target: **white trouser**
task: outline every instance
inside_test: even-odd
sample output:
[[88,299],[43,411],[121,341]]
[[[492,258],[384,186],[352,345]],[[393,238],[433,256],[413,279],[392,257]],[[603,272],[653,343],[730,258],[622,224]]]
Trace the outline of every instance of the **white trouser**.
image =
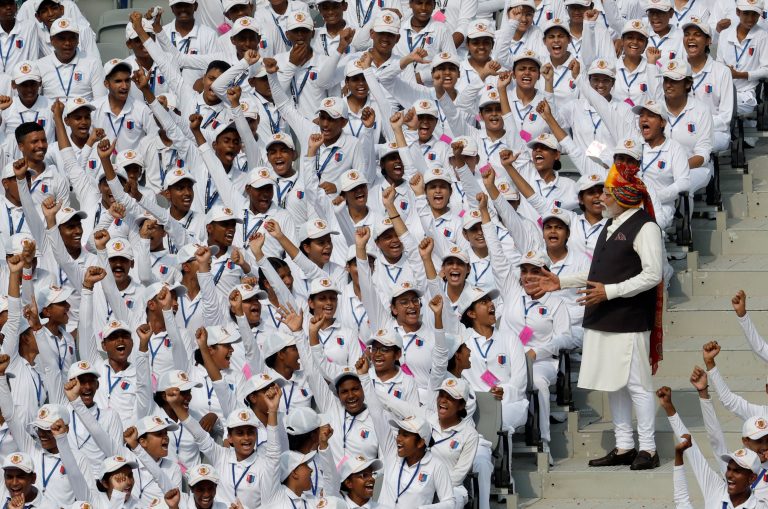
[[731,135],[729,131],[713,131],[713,135],[714,139],[713,144],[713,152],[718,153],[725,150],[729,148],[730,145]]
[[[478,492],[475,497],[478,497],[479,509],[490,509],[490,496],[491,480],[493,469],[492,454],[490,442],[481,437],[479,443],[473,463],[473,471],[478,474]],[[454,494],[456,497],[456,490],[454,487]]]
[[468,492],[464,486],[453,486],[454,502],[454,509],[462,509],[467,504],[468,500]]
[[692,198],[694,193],[707,186],[713,174],[713,167],[706,165],[705,166],[694,168],[690,170],[690,198]]
[[[640,374],[644,370],[648,370],[648,359],[638,354],[638,348],[634,348],[632,356],[628,381],[626,386],[616,391],[607,393],[613,419],[616,447],[620,449],[633,449],[635,446],[632,423],[632,408],[634,407],[636,413],[640,450],[650,452],[656,450],[654,438],[655,426],[655,401],[653,392],[644,388]],[[646,353],[650,349],[646,343]]]
[[549,386],[555,382],[557,376],[558,360],[549,358],[549,359],[536,360],[533,365],[533,381],[534,385],[538,391],[538,396],[540,416],[540,428],[542,441],[550,442],[550,393]]

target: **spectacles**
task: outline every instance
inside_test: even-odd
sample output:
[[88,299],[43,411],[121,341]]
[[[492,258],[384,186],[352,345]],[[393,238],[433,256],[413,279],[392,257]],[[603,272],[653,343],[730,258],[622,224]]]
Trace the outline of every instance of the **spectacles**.
[[396,347],[392,346],[371,345],[369,350],[373,353],[379,353],[377,352],[386,353],[394,352]]

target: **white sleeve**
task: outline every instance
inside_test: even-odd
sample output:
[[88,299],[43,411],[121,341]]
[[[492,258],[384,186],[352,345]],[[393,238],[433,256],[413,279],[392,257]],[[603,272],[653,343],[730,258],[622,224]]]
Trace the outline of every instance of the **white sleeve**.
[[750,346],[755,354],[765,362],[768,362],[768,344],[756,329],[748,313],[744,315],[746,316],[738,318],[739,323]]

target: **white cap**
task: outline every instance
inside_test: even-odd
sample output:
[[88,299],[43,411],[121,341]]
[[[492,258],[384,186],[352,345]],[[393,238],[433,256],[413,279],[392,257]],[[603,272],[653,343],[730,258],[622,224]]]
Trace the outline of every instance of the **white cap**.
[[131,149],[119,151],[116,157],[115,164],[116,168],[123,169],[130,165],[135,164],[141,166],[143,169],[145,165],[142,157],[140,153]]
[[403,346],[402,338],[400,336],[395,330],[386,328],[388,329],[378,329],[364,342],[369,346],[376,342],[384,346],[392,346],[397,347],[402,350]]
[[99,471],[99,479],[103,479],[107,475],[127,466],[133,469],[138,468],[138,463],[128,459],[123,456],[118,455],[105,458],[102,462]]
[[[559,18],[555,18],[548,21],[543,28],[543,32],[544,34],[551,29],[556,28],[560,28],[570,35],[570,29],[568,25],[567,21]],[[588,1],[591,3],[591,0]]]
[[[36,14],[42,4],[45,0],[34,0],[32,6],[33,4],[33,9]],[[63,0],[49,0],[57,4],[62,4]]]
[[281,143],[285,145],[292,150],[295,150],[295,146],[291,137],[283,132],[272,134],[270,138],[267,141],[266,145],[265,150],[269,148],[272,144]]
[[317,219],[306,222],[304,226],[301,227],[299,236],[300,242],[309,239],[317,239],[327,235],[338,235],[337,231],[331,229],[327,222],[321,219]]
[[753,451],[745,448],[734,450],[732,453],[724,454],[720,456],[721,460],[728,462],[732,460],[740,467],[744,469],[749,470],[756,474],[760,473],[761,469],[761,464],[759,456]]
[[[128,41],[139,37],[137,33],[130,22],[126,24],[125,33],[125,40]],[[152,20],[142,17],[142,26],[145,31],[149,34],[154,32],[153,28],[153,24]]]
[[271,171],[266,167],[259,167],[254,169],[251,173],[250,178],[247,185],[256,189],[270,185],[274,186],[276,182],[272,175]]
[[482,215],[479,209],[471,209],[464,214],[462,224],[463,229],[469,229],[478,224],[482,222]]
[[218,246],[206,246],[202,244],[196,243],[189,243],[181,247],[176,254],[177,263],[182,264],[196,258],[196,251],[201,247],[208,247],[211,251],[212,256],[217,255],[219,250]]
[[258,111],[259,103],[252,97],[243,97],[240,101],[240,108],[242,112],[244,117],[254,119],[259,119],[259,115]]
[[63,115],[65,118],[75,111],[81,108],[86,108],[92,112],[96,110],[95,106],[86,99],[82,97],[75,97],[66,101],[64,110]]
[[34,464],[32,458],[28,454],[21,452],[16,452],[6,456],[3,461],[2,468],[5,469],[18,469],[28,473],[34,472]]
[[414,292],[419,297],[423,297],[423,293],[413,282],[405,280],[400,282],[391,289],[390,294],[390,300],[398,297],[408,292]]
[[214,467],[208,464],[202,463],[190,468],[187,472],[187,483],[190,487],[202,481],[209,481],[217,485],[218,485],[220,479]]
[[393,229],[394,227],[391,220],[387,217],[381,219],[374,224],[373,231],[373,237],[374,241],[378,239],[381,235],[390,229]]
[[79,30],[76,24],[69,19],[64,17],[55,20],[52,24],[50,28],[50,36],[52,37],[58,34],[65,32],[70,32],[79,34]]
[[453,143],[457,143],[461,142],[463,146],[462,151],[462,155],[466,156],[473,157],[478,155],[478,148],[477,144],[474,139],[466,136],[460,136],[453,139]]
[[100,377],[100,373],[98,369],[89,362],[85,360],[81,360],[83,361],[73,362],[68,371],[68,380],[71,380],[85,374],[91,374],[97,377]]
[[495,289],[488,290],[488,291],[475,287],[465,286],[465,287],[461,294],[457,303],[457,311],[459,315],[463,315],[475,302],[487,296],[492,300],[495,300],[499,295],[499,291]]
[[415,115],[429,115],[439,119],[439,112],[437,108],[436,103],[432,100],[425,100],[417,100],[413,105]]
[[344,192],[349,191],[359,186],[368,184],[367,180],[363,174],[356,170],[352,169],[342,174],[340,180],[340,192]]
[[224,424],[227,429],[235,428],[243,426],[251,426],[257,428],[260,426],[260,422],[254,413],[250,408],[240,407],[232,411],[228,416]]
[[171,388],[176,388],[183,392],[198,387],[202,387],[202,383],[192,381],[187,373],[181,370],[170,370],[162,373],[158,381],[156,392],[163,392]]
[[12,72],[12,80],[18,85],[27,81],[33,80],[38,82],[42,81],[41,75],[35,63],[30,61],[22,61],[15,65]]
[[256,34],[260,34],[257,24],[256,20],[252,17],[248,16],[244,16],[236,20],[233,24],[230,30],[227,34],[229,37],[233,37],[241,32],[245,30],[250,30],[256,33]]
[[193,4],[197,1],[195,0],[169,0],[169,6],[171,6],[180,3],[186,3]]
[[58,420],[61,419],[65,424],[69,424],[69,413],[64,406],[56,404],[46,404],[39,408],[36,414],[35,419],[28,423],[27,429],[33,435],[36,428],[46,430],[50,430],[52,425]]
[[87,213],[83,211],[76,210],[70,207],[62,207],[56,214],[56,225],[60,226],[66,223],[74,218],[84,219],[88,217]]
[[458,68],[460,68],[460,62],[456,54],[452,52],[444,51],[434,56],[430,64],[430,70],[433,70],[439,66],[443,64],[449,63],[454,65]]
[[345,366],[334,376],[330,386],[331,390],[335,393],[337,392],[338,385],[342,379],[350,377],[360,380],[359,376],[356,372],[354,368],[349,366]]
[[364,74],[364,70],[359,60],[357,59],[349,60],[345,66],[345,77],[348,78],[358,75]]
[[234,289],[238,291],[241,295],[243,301],[249,300],[256,297],[259,301],[267,298],[267,293],[261,289],[257,286],[249,284],[238,284]]
[[621,154],[629,156],[636,160],[640,161],[642,157],[642,148],[635,140],[627,138],[618,143],[614,148],[614,155]]
[[223,13],[224,12],[225,14],[228,10],[237,5],[247,5],[251,4],[251,0],[222,0]]
[[167,190],[172,186],[184,180],[190,180],[194,184],[196,180],[186,169],[177,167],[167,173],[166,174],[162,187],[163,190]]
[[306,454],[303,454],[296,451],[288,451],[281,454],[280,461],[280,482],[282,482],[298,467],[312,460],[317,451],[314,450]]
[[116,68],[121,67],[125,68],[126,71],[132,74],[132,67],[130,63],[124,60],[115,58],[111,59],[104,64],[104,75],[107,76],[115,70]]
[[34,239],[30,233],[21,231],[23,232],[16,233],[11,236],[9,240],[6,244],[6,255],[18,255],[22,254],[24,247],[29,243],[34,241]]
[[525,51],[520,52],[513,57],[513,67],[518,62],[524,60],[531,60],[535,62],[539,66],[541,66],[541,61],[538,55],[535,51],[528,49],[523,50]]
[[515,7],[521,7],[526,6],[530,7],[535,10],[536,6],[534,0],[507,0],[505,10],[507,11]]
[[36,289],[36,299],[39,309],[43,309],[49,305],[67,301],[74,291],[72,286],[66,284],[62,286],[58,286],[53,284],[47,285],[39,285]]
[[688,62],[684,60],[676,60],[669,60],[663,67],[662,74],[664,78],[668,78],[677,81],[692,77],[692,71]]
[[737,0],[736,4],[736,8],[741,11],[750,11],[762,14],[764,6],[764,2],[761,0]]
[[451,247],[443,254],[442,259],[443,264],[448,258],[455,258],[459,260],[468,265],[470,261],[468,254],[457,245],[451,245]]
[[302,435],[317,429],[322,425],[320,415],[312,409],[308,407],[296,407],[286,416],[285,423],[285,428],[288,435]]
[[550,219],[554,218],[559,220],[563,222],[565,226],[570,227],[571,221],[570,213],[558,207],[554,207],[546,212],[542,218],[542,228],[545,223]]
[[164,287],[169,289],[169,291],[175,291],[177,298],[179,298],[185,294],[186,294],[186,289],[183,285],[179,284],[174,284],[172,285],[167,282],[157,282],[152,284],[145,288],[144,299],[148,301],[156,297]]
[[226,120],[222,122],[216,119],[211,122],[210,126],[212,129],[212,136],[214,140],[216,139],[226,131],[237,130],[233,120]]
[[666,119],[667,111],[665,105],[659,102],[649,99],[642,104],[636,105],[632,107],[632,112],[639,115],[643,110],[647,110]]
[[480,97],[479,104],[479,108],[483,108],[485,106],[489,104],[500,104],[500,96],[498,90],[494,87],[484,87],[481,92]]
[[131,333],[130,327],[126,323],[116,319],[113,319],[108,322],[104,326],[101,330],[100,336],[102,340],[106,340],[109,336],[118,331],[123,331]]
[[340,479],[342,483],[351,475],[354,474],[359,473],[371,467],[372,467],[374,472],[382,470],[384,466],[381,460],[375,459],[366,459],[365,457],[357,455],[359,456],[348,456],[340,466]]
[[467,38],[472,39],[486,37],[490,38],[495,39],[495,33],[493,29],[487,21],[482,20],[478,20],[470,24],[467,28]]
[[588,76],[597,75],[604,75],[615,79],[616,73],[613,64],[602,58],[598,58],[591,63],[588,70]]
[[656,10],[663,11],[667,12],[673,9],[674,7],[672,0],[648,0],[645,7],[646,11],[649,10]]
[[592,0],[565,0],[564,4],[565,6],[572,5],[578,5],[586,7],[590,6],[591,3],[592,5]]
[[547,267],[550,265],[551,261],[545,252],[538,252],[533,250],[527,252],[520,260],[518,264],[520,266],[525,264],[532,265],[538,267]]
[[549,133],[543,133],[526,143],[529,148],[533,148],[537,145],[543,145],[549,148],[554,150],[561,151],[561,147],[555,136]]
[[242,340],[239,330],[234,322],[232,322],[226,326],[219,325],[215,326],[209,326],[205,327],[207,334],[207,345],[210,346],[232,344],[241,342]]
[[390,419],[389,422],[390,426],[401,429],[405,431],[419,435],[427,444],[429,442],[432,432],[432,428],[429,422],[423,418],[416,416],[409,416],[402,420]]
[[602,186],[604,183],[604,178],[599,175],[595,174],[582,175],[577,182],[579,192],[583,192],[596,186]]
[[711,37],[711,30],[709,26],[706,21],[700,18],[693,16],[689,17],[689,21],[682,25],[682,30],[684,31],[690,27],[695,27],[707,36]]
[[433,167],[426,171],[424,175],[424,185],[437,180],[441,180],[450,184],[453,182],[452,177],[446,171],[439,167]]
[[649,37],[648,29],[645,23],[640,19],[634,19],[625,21],[621,34],[622,36],[628,33],[633,32],[638,33],[642,35],[647,38]]
[[147,433],[156,432],[164,430],[170,431],[174,431],[179,428],[178,424],[168,420],[166,420],[159,416],[155,415],[144,417],[137,422],[136,426],[139,438]]
[[377,14],[373,24],[372,29],[375,32],[384,32],[399,35],[401,19],[397,14],[391,11],[386,11],[382,10]]
[[113,238],[108,241],[106,248],[107,256],[108,259],[115,257],[122,257],[130,260],[134,260],[131,247],[127,240],[122,238]]
[[310,15],[304,11],[298,10],[299,11],[294,11],[289,14],[285,23],[286,29],[288,31],[297,29],[301,28],[305,28],[310,30],[314,30],[314,24],[312,19]]
[[275,378],[267,373],[257,373],[245,382],[242,386],[238,387],[238,394],[242,395],[242,399],[255,392],[266,388],[272,384],[276,384],[280,387],[282,387],[286,384],[286,380],[282,378]]
[[221,222],[233,220],[237,223],[242,223],[243,221],[240,217],[236,216],[233,210],[227,207],[220,205],[214,205],[209,211],[206,216],[206,224],[209,224],[213,222]]
[[262,346],[262,353],[264,360],[278,353],[282,350],[287,347],[296,345],[296,339],[291,335],[280,332],[275,332],[267,336]]
[[768,420],[761,416],[752,416],[744,422],[742,429],[742,436],[753,440],[757,440],[767,435],[768,435]]
[[451,377],[443,380],[439,390],[445,391],[451,398],[458,400],[461,399],[468,401],[469,399],[470,389],[467,383],[464,379],[459,379]]
[[331,279],[323,277],[324,278],[316,278],[312,280],[310,284],[308,296],[311,297],[320,293],[328,291],[334,292],[339,295],[341,292],[334,283]]
[[317,108],[316,113],[324,112],[334,119],[344,118],[348,118],[348,108],[346,100],[339,97],[329,97],[322,100],[319,107]]
[[378,159],[382,159],[388,155],[396,153],[399,153],[399,148],[397,142],[387,142],[389,143],[380,144],[376,146]]

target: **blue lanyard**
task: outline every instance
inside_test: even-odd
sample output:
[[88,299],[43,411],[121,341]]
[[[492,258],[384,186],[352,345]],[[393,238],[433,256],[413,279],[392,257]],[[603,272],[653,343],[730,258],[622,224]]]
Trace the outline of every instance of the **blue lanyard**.
[[602,119],[598,117],[598,120],[596,124],[594,121],[593,112],[589,111],[590,120],[591,120],[593,127],[593,136],[596,136],[597,131],[600,125],[601,125]]
[[409,49],[409,52],[413,52],[417,47],[423,48],[426,43],[426,37],[428,34],[428,32],[422,32],[418,34],[415,41],[413,41],[411,35],[412,29],[406,29],[407,44]]
[[248,240],[252,234],[258,230],[265,220],[264,218],[260,218],[256,221],[253,228],[248,229],[249,215],[249,209],[245,209],[243,227],[242,226],[243,236],[243,241],[244,245],[248,245]]
[[112,120],[112,116],[109,112],[105,112],[106,115],[110,126],[116,139],[118,138],[123,127],[124,126],[125,116],[121,116],[120,119],[119,126],[117,130],[115,130],[114,124]]
[[587,242],[590,237],[601,230],[601,224],[599,223],[595,223],[597,224],[591,226],[590,232],[591,233],[587,234],[585,223],[588,222],[582,218],[581,223],[582,229],[585,240],[585,244]]
[[662,151],[658,151],[655,156],[647,165],[643,165],[642,170],[643,174],[647,171],[654,162],[660,157]]
[[535,306],[540,304],[540,302],[533,299],[529,306],[526,303],[526,298],[524,295],[522,301],[524,309],[524,318],[527,323],[527,316],[531,309]]
[[665,36],[660,39],[658,43],[656,41],[656,37],[651,35],[650,40],[652,44],[653,44],[655,48],[659,49],[661,45],[662,45],[667,41],[668,37],[669,36]]
[[107,371],[108,387],[109,395],[110,397],[117,384],[121,382],[123,377],[117,377],[115,381],[113,383],[112,380],[112,371],[111,366],[107,365]]
[[356,138],[358,138],[362,129],[364,125],[361,119],[359,125],[359,126],[356,132],[354,128],[352,122],[351,123],[352,118],[350,118],[348,124],[347,124],[349,128],[351,134]]
[[[87,442],[92,438],[90,432],[83,442],[79,441],[77,430],[77,420],[75,411],[73,408],[72,413],[72,424],[78,450],[82,449]],[[98,423],[100,416],[100,409],[97,407],[96,420]]]
[[11,208],[6,205],[7,214],[8,218],[9,226],[9,231],[12,236],[15,233],[20,233],[22,228],[25,221],[25,216],[22,211],[21,217],[18,223],[14,229]]
[[685,117],[686,112],[684,112],[679,116],[672,122],[670,122],[670,132],[674,130],[675,126],[679,123],[679,121]]
[[60,67],[55,67],[56,72],[63,92],[65,93],[65,97],[69,98],[71,88],[75,72],[77,66],[77,62],[71,64],[63,64],[67,66],[72,65],[72,71],[69,78],[68,85],[65,87],[59,68]]
[[755,480],[751,486],[751,489],[754,490],[755,488],[760,482],[764,477],[766,474],[766,469],[762,469],[756,480]]
[[240,476],[237,480],[235,480],[236,476],[235,471],[235,465],[234,462],[231,466],[231,471],[234,490],[235,497],[237,495],[237,491],[242,481],[250,469],[252,464],[247,467]]
[[212,179],[209,173],[208,178],[206,185],[206,213],[209,211],[217,199],[218,199],[219,195],[218,191],[214,191],[211,195],[212,185]]
[[207,398],[207,402],[209,410],[210,410],[212,401],[212,397],[215,389],[213,385],[209,383],[209,378],[207,375],[204,379],[206,387]]
[[295,186],[295,181],[290,180],[286,179],[285,181],[286,183],[285,187],[280,185],[280,181],[278,178],[277,192],[277,196],[279,205],[283,208],[285,208],[285,204],[287,197],[287,193]]
[[[292,509],[297,509],[294,498],[293,499],[289,497],[292,507]],[[295,499],[300,501],[303,502],[304,509],[307,509],[307,501],[302,498],[298,499]]]
[[[316,462],[315,458],[313,456],[312,463],[313,477],[311,480],[311,489],[313,496],[316,496],[318,491],[318,481],[319,469]],[[306,507],[306,501],[305,504]]]
[[149,348],[151,356],[151,364],[153,367],[155,359],[160,349],[167,339],[169,335],[165,334],[167,335],[161,337],[161,341],[158,343],[157,347],[153,349],[152,345],[152,341],[150,340],[149,344]]
[[430,150],[431,149],[431,145],[427,144],[423,144],[425,145],[422,145],[423,150],[423,154],[425,157]]
[[196,312],[200,304],[201,300],[199,300],[191,306],[191,310],[188,316],[185,312],[184,298],[179,299],[179,308],[181,312],[183,319],[185,328],[187,327],[190,321]]
[[310,73],[313,72],[313,66],[309,66],[305,72],[300,86],[296,89],[296,84],[295,77],[291,78],[290,89],[294,99],[294,103],[298,103],[298,102],[308,80]]
[[189,53],[190,44],[191,42],[191,38],[183,38],[180,42],[179,46],[177,46],[176,39],[177,32],[173,31],[172,30],[171,35],[172,45],[178,49],[179,53],[185,54]]
[[398,477],[397,487],[397,491],[396,504],[399,500],[400,496],[407,492],[410,487],[417,476],[419,472],[420,468],[420,460],[417,465],[416,469],[410,480],[408,482],[406,486],[401,491],[401,484],[403,472],[406,464],[406,460],[405,457],[402,461],[400,471]]
[[330,161],[335,155],[338,150],[338,147],[334,146],[324,161],[323,164],[318,167],[319,157],[319,153],[316,157],[316,173],[318,177],[321,177],[326,167]]
[[270,129],[273,134],[280,132],[281,115],[279,111],[276,111],[276,121],[274,120],[270,111],[269,105],[268,101],[262,104],[262,105],[268,118],[270,126]]
[[59,277],[60,285],[63,286],[68,280],[68,278],[64,272],[63,269],[59,268]]
[[294,391],[295,387],[295,382],[291,380],[291,385],[290,394],[288,394],[284,390],[282,396],[285,404],[286,414],[288,414]]
[[676,10],[674,12],[676,17],[678,21],[680,21],[688,14],[695,3],[695,0],[692,0],[685,10],[684,9],[679,15]]
[[481,272],[479,274],[476,265],[480,263],[478,262],[473,262],[471,265],[471,269],[473,273],[474,271],[475,277],[475,284],[477,285],[482,277],[484,276],[489,269],[491,265],[489,261]]
[[367,314],[367,311],[364,310],[362,315],[358,318],[358,317],[355,312],[354,297],[350,297],[349,300],[351,313],[358,327],[359,330]]
[[703,72],[701,76],[701,77],[697,83],[693,84],[693,91],[695,92],[705,79],[708,74],[708,72]]
[[[33,370],[34,375],[30,374],[35,388],[36,394],[36,399],[38,406],[42,405],[42,401],[43,381],[41,375],[37,371]],[[2,441],[0,439],[0,444]],[[37,381],[34,379],[37,378]]]
[[569,45],[574,51],[575,57],[579,57],[580,56],[580,52],[582,45],[581,41],[578,41],[578,48],[576,45],[574,40],[572,39]]
[[529,105],[526,110],[521,114],[518,104],[518,102],[515,102],[515,107],[518,117],[523,124],[525,121],[525,119],[528,114],[532,109],[533,105]]
[[45,491],[50,480],[53,474],[60,463],[62,459],[58,458],[55,463],[49,472],[45,469],[45,454],[44,451],[41,455],[42,459],[43,481],[43,492]]
[[14,33],[10,38],[4,55],[0,54],[0,57],[2,57],[3,72],[7,72],[7,65],[10,55],[12,49],[15,41],[16,36]]
[[483,350],[477,340],[477,337],[474,337],[473,339],[477,348],[477,350],[481,357],[485,360],[487,360],[487,357],[492,346],[495,340],[491,339],[486,345],[485,349]]
[[[356,1],[356,11],[358,23],[359,26],[362,27],[367,24],[370,19],[374,5],[377,0],[371,0],[366,11],[363,10],[360,0]],[[363,15],[362,20],[361,19],[361,14]]]
[[155,89],[157,77],[156,78],[157,72],[157,67],[154,67],[151,71],[149,81],[150,89],[154,95]]
[[491,146],[491,150],[490,151],[488,150],[486,138],[482,138],[484,149],[485,152],[488,160],[490,160],[491,156],[500,148],[503,143],[503,140],[500,140]]
[[177,458],[179,455],[181,442],[184,430],[184,426],[180,421],[179,423],[179,428],[178,433],[177,435],[174,431],[174,441],[176,448],[176,452]]
[[229,258],[226,258],[220,265],[215,276],[214,277],[214,284],[218,284],[223,274],[225,268],[229,261]]
[[535,20],[534,23],[534,25],[538,26],[541,19],[542,14],[543,16],[544,10],[543,5],[541,5],[538,10],[538,15]]
[[520,40],[522,41],[517,42],[517,44],[513,50],[511,44],[509,50],[512,55],[516,55],[519,50],[522,46],[524,41]]
[[270,13],[274,23],[280,34],[281,38],[288,48],[292,48],[292,44],[285,34],[278,20],[274,15],[275,14]]
[[171,169],[178,159],[177,153],[177,149],[172,149],[170,158],[165,166],[162,161],[162,153],[158,152],[158,158],[160,170],[161,182],[161,187],[164,183],[167,172]]
[[537,180],[536,179],[536,183],[539,191],[539,194],[545,196],[543,197],[548,198],[557,187],[556,185],[552,185],[545,194],[542,190],[541,185],[541,181]]
[[273,308],[271,304],[267,304],[267,310],[269,311],[270,317],[272,321],[275,328],[279,329],[282,323],[278,318],[277,320],[272,310]]
[[748,39],[745,45],[739,53],[737,49],[736,50],[736,46],[734,46],[734,51],[736,60],[736,64],[738,65],[745,52],[748,50],[751,41],[752,40]]
[[404,350],[406,353],[408,349],[414,341],[415,340],[419,338],[419,337],[417,334],[413,333],[408,341],[408,343],[404,346]]
[[554,84],[553,89],[556,89],[560,83],[569,72],[569,69],[566,67],[565,69],[557,79]]
[[59,370],[63,369],[67,354],[67,344],[66,340],[62,337],[63,349],[63,355],[62,353],[62,349],[59,341],[58,341],[54,335],[54,341],[57,351]]
[[557,269],[556,275],[558,275],[558,277],[566,266],[568,265],[564,264]]
[[392,273],[390,270],[390,266],[386,264],[383,264],[389,278],[392,282],[396,284],[402,272],[402,267],[397,267],[397,270],[394,277],[393,278]]
[[345,409],[344,413],[343,428],[343,450],[346,450],[347,437],[353,426],[356,420],[357,415],[353,415],[348,427],[347,427],[346,423],[347,419],[347,412]]
[[449,436],[441,439],[434,442],[432,447],[436,446],[453,438],[458,432],[457,430],[454,430]]
[[634,83],[640,75],[640,73],[636,73],[632,78],[630,82],[627,79],[626,72],[624,68],[620,69],[623,79],[628,90],[629,90]]
[[[22,123],[23,123],[27,122],[25,118],[24,117],[24,112],[19,112],[19,116]],[[35,116],[33,120],[31,121],[37,123],[39,116],[39,112],[35,111]]]
[[[206,120],[202,123],[201,128],[206,128],[213,120],[217,118],[221,110],[217,111],[213,110]],[[198,113],[199,114],[201,109],[201,105],[197,103],[196,108],[196,113]]]

